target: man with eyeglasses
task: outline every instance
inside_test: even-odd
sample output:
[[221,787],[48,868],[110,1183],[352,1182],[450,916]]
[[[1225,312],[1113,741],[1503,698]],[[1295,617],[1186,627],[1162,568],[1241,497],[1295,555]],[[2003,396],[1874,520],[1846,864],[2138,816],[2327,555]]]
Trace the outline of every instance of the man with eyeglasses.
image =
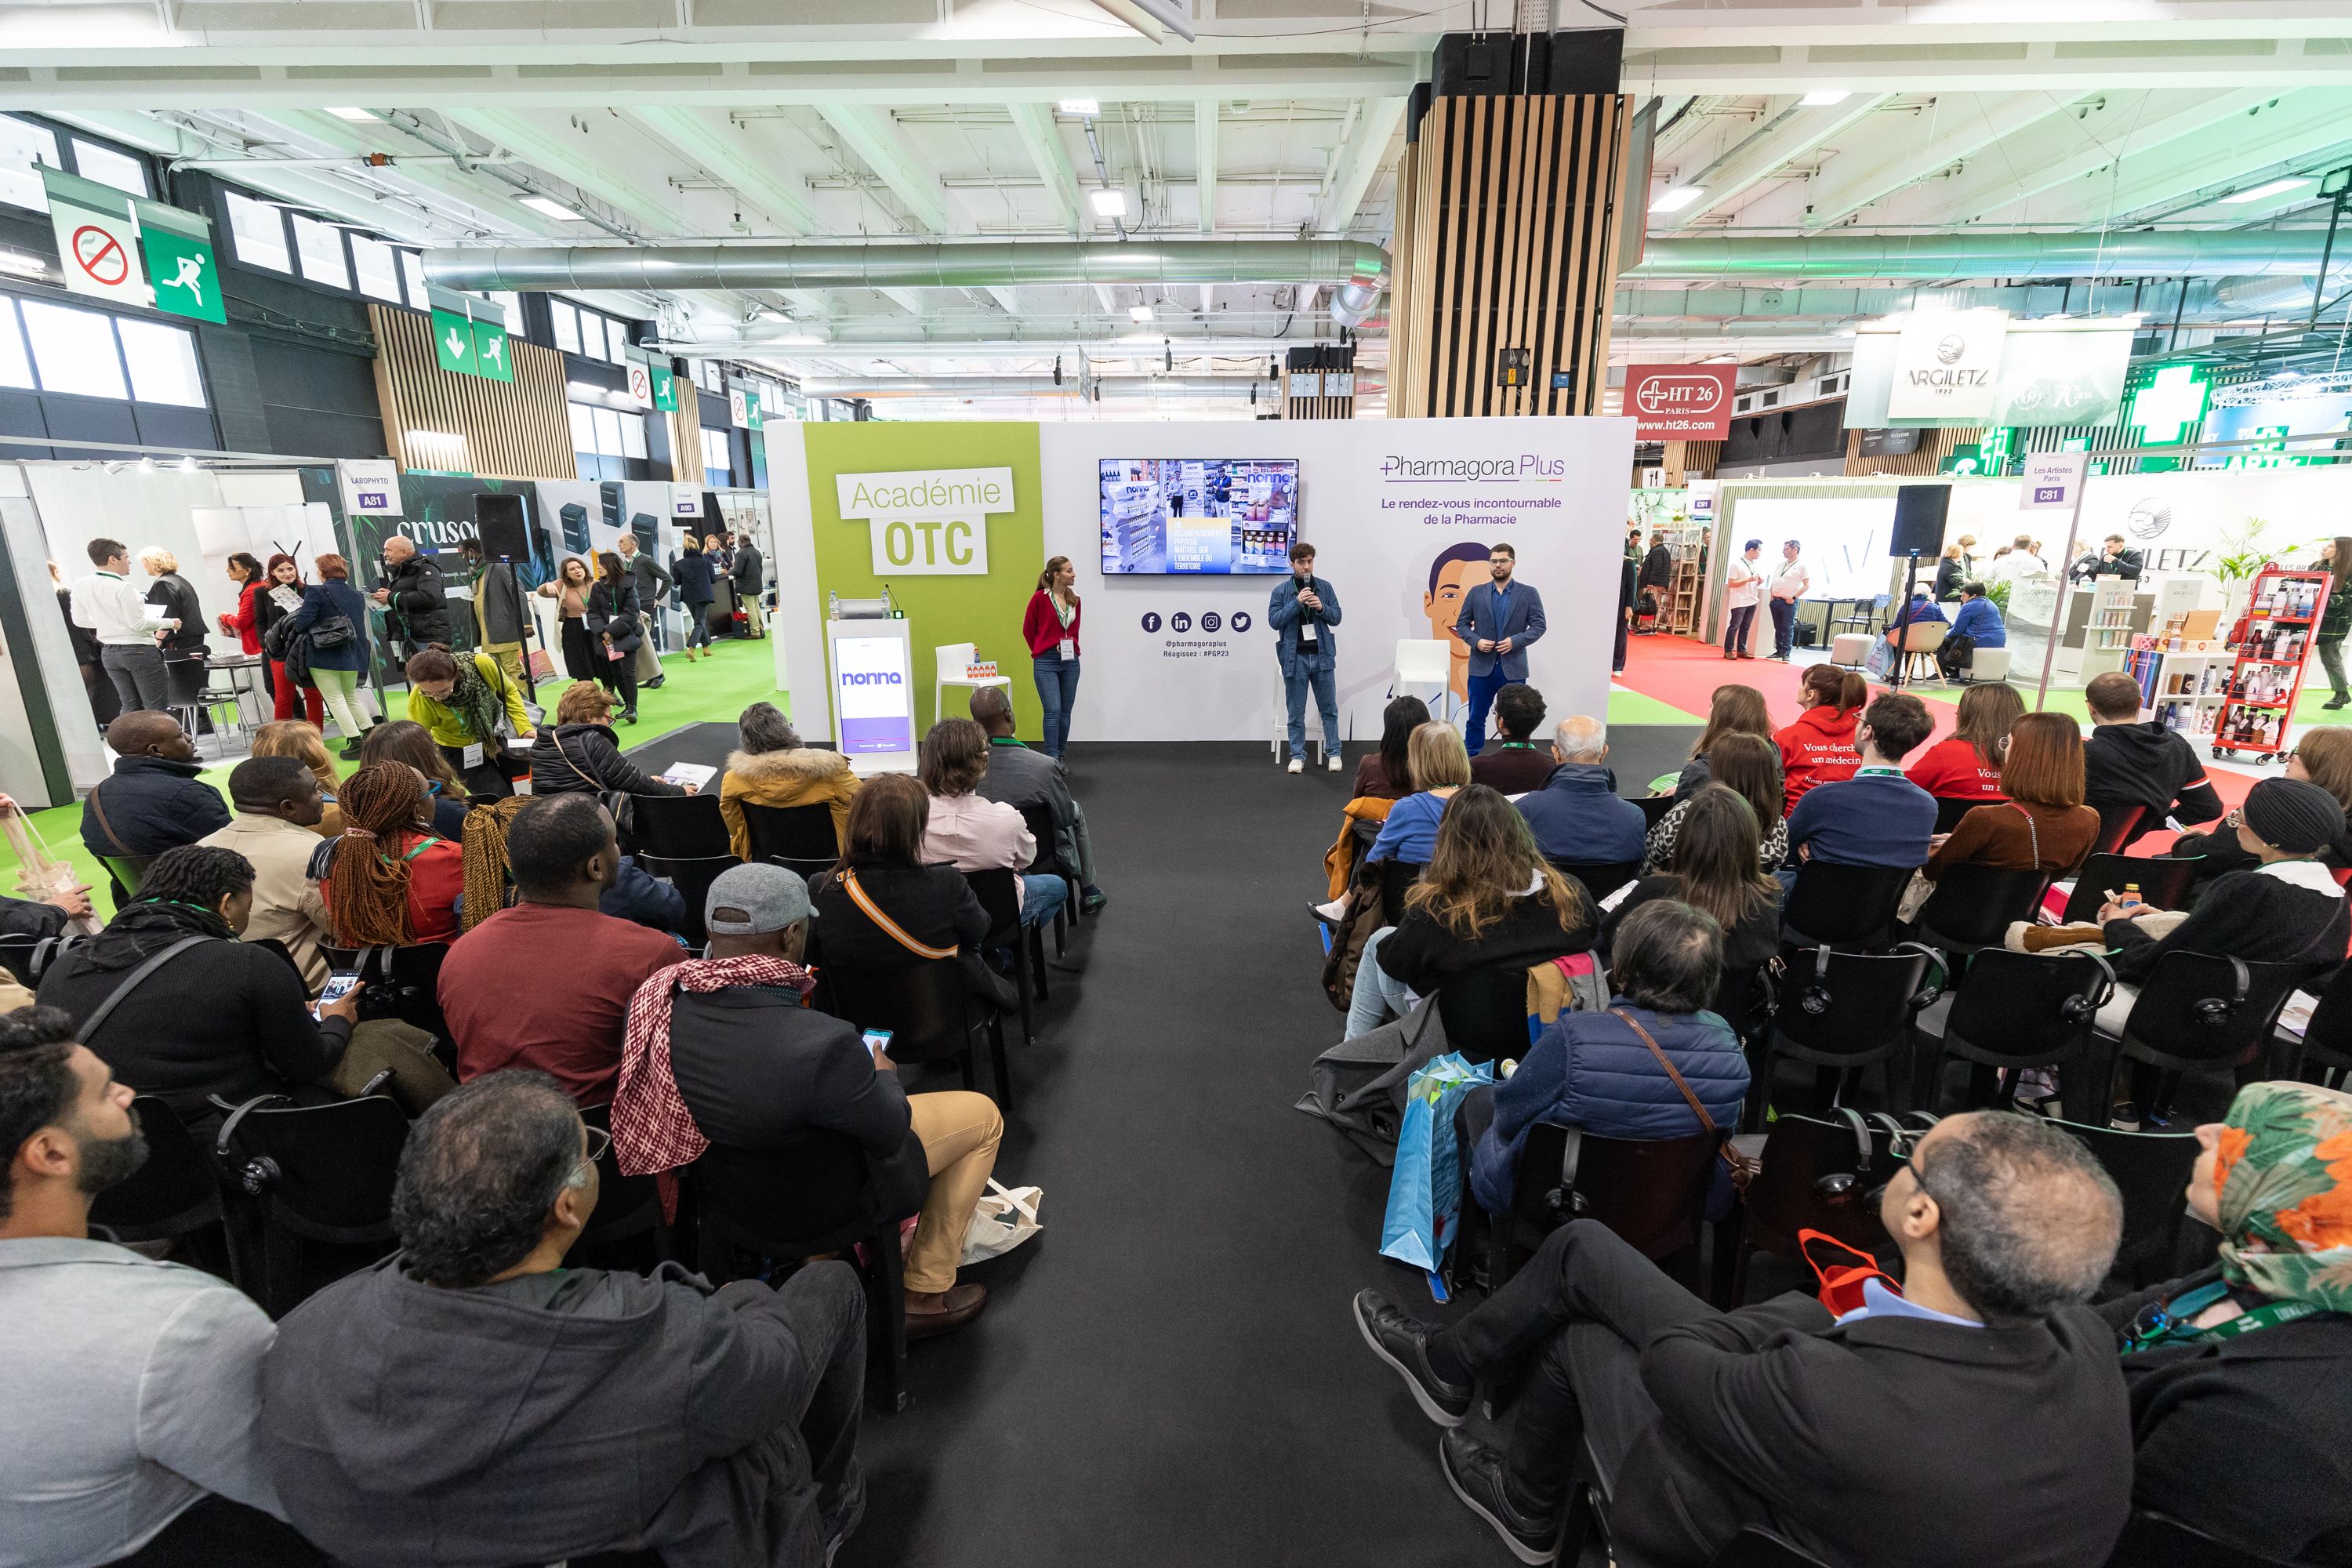
[[[1551,1234],[1531,1262],[1468,1316],[1444,1327],[1414,1320],[1371,1290],[1355,1298],[1358,1331],[1443,1431],[1439,1458],[1450,1488],[1527,1564],[1552,1561],[1570,1468],[1583,1458],[1610,1500],[1613,1560],[1626,1568],[1702,1568],[1746,1526],[1767,1527],[1826,1562],[1903,1563],[1908,1568],[2056,1568],[2105,1562],[2131,1506],[2132,1436],[2111,1332],[2083,1304],[2105,1277],[2119,1242],[2122,1200],[2086,1147],[2051,1123],[2000,1111],[1950,1116],[1918,1139],[1870,1202],[1902,1258],[1902,1290],[1868,1279],[1861,1305],[1838,1317],[1804,1293],[1721,1313],[1688,1292],[1599,1221],[1576,1220]],[[1507,1449],[1496,1449],[1465,1429],[1476,1385],[1529,1367]]]
[[595,1208],[606,1134],[585,1125],[564,1089],[543,1073],[508,1070],[479,1078],[440,1100],[415,1123],[401,1158],[393,1206],[401,1253],[321,1291],[284,1319],[263,1368],[258,1439],[287,1515],[311,1542],[351,1568],[558,1562],[610,1551],[650,1549],[672,1565],[822,1563],[860,1521],[865,1490],[855,1456],[865,1362],[863,1295],[854,1270],[841,1262],[812,1262],[774,1287],[749,1279],[717,1288],[669,1268],[646,1276],[562,1266]]

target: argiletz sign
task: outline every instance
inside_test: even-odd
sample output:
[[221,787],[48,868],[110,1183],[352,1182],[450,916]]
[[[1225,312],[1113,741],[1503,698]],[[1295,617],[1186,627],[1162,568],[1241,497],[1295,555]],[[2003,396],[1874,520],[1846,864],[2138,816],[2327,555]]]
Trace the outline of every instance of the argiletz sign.
[[985,574],[988,571],[986,514],[1014,510],[1013,470],[1003,468],[839,474],[835,478],[840,517],[845,521],[868,521],[875,574]]

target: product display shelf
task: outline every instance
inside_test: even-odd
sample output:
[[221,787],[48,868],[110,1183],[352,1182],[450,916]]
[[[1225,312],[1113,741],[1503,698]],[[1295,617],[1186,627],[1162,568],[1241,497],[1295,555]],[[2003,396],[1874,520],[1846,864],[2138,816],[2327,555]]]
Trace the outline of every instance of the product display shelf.
[[1667,540],[1674,563],[1659,623],[1661,628],[1680,635],[1690,636],[1698,623],[1706,570],[1709,531],[1701,527],[1685,526],[1670,529]]
[[2269,763],[2286,750],[2293,712],[2303,682],[2304,664],[2326,607],[2331,584],[2330,574],[2271,567],[2259,574],[2252,584],[2246,610],[2231,639],[2235,654],[2225,699],[2215,716],[2211,755],[2252,753],[2257,763]]
[[2228,700],[2227,690],[2236,654],[2216,643],[2174,649],[2161,637],[2137,636],[2126,668],[2143,690],[2142,720],[2154,720],[2194,740],[2211,736],[2220,708]]

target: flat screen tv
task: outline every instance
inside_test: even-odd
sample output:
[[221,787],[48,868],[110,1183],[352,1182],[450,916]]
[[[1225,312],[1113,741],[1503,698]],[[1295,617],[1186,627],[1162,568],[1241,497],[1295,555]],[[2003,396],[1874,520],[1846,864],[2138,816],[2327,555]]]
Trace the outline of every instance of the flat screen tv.
[[1297,536],[1299,464],[1298,459],[1101,459],[1099,466],[1099,518],[1104,574],[1276,574],[1288,571],[1287,552]]

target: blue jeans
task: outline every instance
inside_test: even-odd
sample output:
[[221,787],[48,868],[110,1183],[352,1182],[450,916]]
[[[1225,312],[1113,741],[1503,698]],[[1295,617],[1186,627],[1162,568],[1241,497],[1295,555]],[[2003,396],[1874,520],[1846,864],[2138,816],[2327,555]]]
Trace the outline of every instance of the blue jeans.
[[685,647],[709,647],[711,642],[709,616],[711,602],[685,603],[682,607],[686,622]]
[[1380,944],[1394,928],[1385,926],[1368,938],[1360,954],[1343,1039],[1354,1039],[1377,1028],[1391,1015],[1401,1018],[1408,1016],[1418,999],[1411,990],[1381,969],[1376,959]]
[[1790,657],[1793,647],[1797,608],[1795,601],[1780,597],[1772,597],[1767,602],[1775,634],[1775,648],[1772,658],[1784,659]]
[[1049,924],[1066,901],[1068,891],[1067,880],[1058,875],[1024,875],[1022,922],[1025,925],[1039,926]]
[[1469,754],[1475,757],[1482,748],[1485,736],[1485,727],[1496,695],[1502,687],[1511,683],[1513,679],[1504,674],[1498,659],[1496,669],[1486,675],[1472,674],[1467,677],[1467,726],[1465,744]]
[[1752,623],[1757,610],[1754,605],[1731,607],[1727,613],[1724,646],[1727,656],[1736,653],[1746,654],[1748,650]]
[[1080,660],[1074,658],[1064,662],[1057,650],[1033,657],[1033,671],[1043,713],[1044,731],[1042,749],[1049,755],[1057,758],[1063,756],[1071,727],[1071,717],[1080,674]]
[[1338,755],[1340,746],[1337,710],[1335,667],[1328,658],[1310,661],[1303,657],[1295,662],[1292,673],[1285,677],[1289,754],[1294,760],[1305,758],[1305,710],[1308,690],[1312,689],[1322,724],[1325,755]]

